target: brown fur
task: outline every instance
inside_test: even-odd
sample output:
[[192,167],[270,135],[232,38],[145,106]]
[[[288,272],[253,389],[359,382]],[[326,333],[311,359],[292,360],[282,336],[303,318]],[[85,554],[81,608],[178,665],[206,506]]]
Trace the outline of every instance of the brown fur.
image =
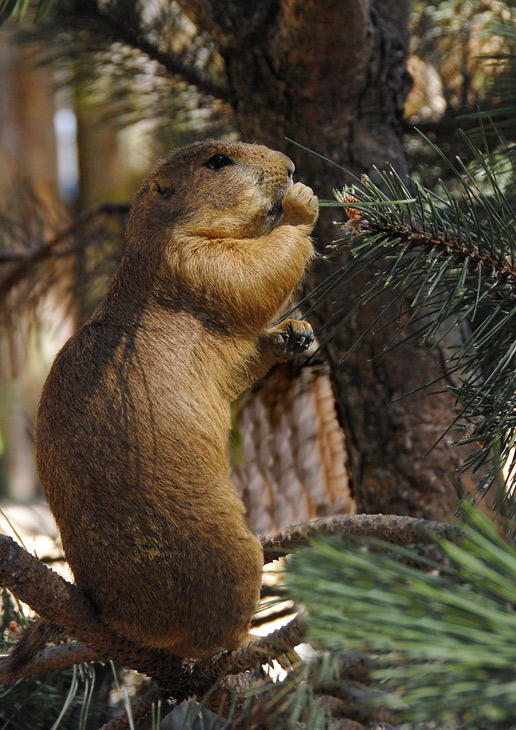
[[[91,598],[105,623],[125,637],[184,656],[203,657],[222,649],[235,649],[245,641],[260,588],[263,557],[260,543],[247,524],[244,508],[230,480],[227,449],[231,401],[270,369],[276,358],[302,351],[311,337],[309,324],[292,321],[267,329],[298,282],[313,251],[309,237],[319,210],[313,191],[300,183],[290,187],[293,164],[282,154],[260,146],[211,142],[194,144],[159,163],[135,195],[128,224],[124,258],[101,307],[59,352],[44,388],[39,409],[36,446],[40,478],[61,532],[64,549],[78,585]],[[217,154],[226,155],[233,163],[214,170],[205,164]]]

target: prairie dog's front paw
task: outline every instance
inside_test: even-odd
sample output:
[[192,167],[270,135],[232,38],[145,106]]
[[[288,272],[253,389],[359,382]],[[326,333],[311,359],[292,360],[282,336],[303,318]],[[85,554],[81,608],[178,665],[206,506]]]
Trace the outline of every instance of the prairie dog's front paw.
[[296,224],[307,224],[313,226],[317,219],[319,211],[319,206],[318,199],[311,188],[298,181],[292,187],[288,188],[283,199],[284,222]]
[[312,328],[309,322],[291,319],[282,322],[277,326],[269,330],[268,334],[272,336],[273,349],[277,356],[281,358],[291,358],[303,353],[314,343],[315,336]]

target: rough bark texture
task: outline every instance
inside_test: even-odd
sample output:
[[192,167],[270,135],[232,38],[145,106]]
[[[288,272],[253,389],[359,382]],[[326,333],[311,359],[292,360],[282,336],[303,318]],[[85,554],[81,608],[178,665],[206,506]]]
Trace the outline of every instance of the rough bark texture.
[[[351,0],[343,5],[339,0],[327,0],[322,4],[316,0],[270,0],[245,3],[220,0],[184,0],[181,4],[185,13],[199,26],[214,38],[225,61],[230,89],[240,131],[244,138],[287,149],[285,136],[361,173],[388,159],[403,169],[405,164],[399,133],[404,98],[409,86],[405,65],[407,52],[409,1],[403,0]],[[331,191],[331,168],[296,152],[295,158],[302,159],[302,175],[312,174]],[[342,173],[332,178],[342,183]]]
[[[232,99],[242,137],[282,149],[295,159],[299,178],[313,187],[320,198],[332,198],[332,189],[349,181],[343,171],[286,143],[286,136],[360,175],[391,161],[402,175],[406,168],[401,139],[402,106],[411,82],[407,72],[409,0],[350,0],[344,4],[336,0],[272,0],[243,3],[223,0],[186,0],[179,2],[188,16],[215,39],[225,60]],[[392,337],[392,330],[371,336],[356,354],[340,365],[343,356],[378,311],[365,308],[335,336],[327,351],[349,451],[354,493],[360,512],[393,512],[446,520],[454,511],[456,494],[446,473],[458,467],[461,455],[444,440],[429,455],[425,455],[449,425],[453,401],[447,394],[429,396],[423,393],[393,403],[394,399],[433,379],[442,366],[438,350],[430,353],[414,344],[375,359]],[[336,211],[322,216],[317,235],[321,248],[341,233],[332,223]],[[325,278],[343,262],[339,259],[319,262],[308,285]],[[316,325],[325,324],[339,304],[325,303],[310,320]]]
[[363,515],[341,515],[325,517],[294,525],[271,537],[262,537],[262,545],[264,549],[266,563],[284,554],[288,554],[302,547],[308,546],[313,538],[319,536],[337,536],[341,538],[357,538],[381,540],[395,545],[422,544],[435,544],[436,537],[458,543],[464,536],[462,529],[456,525],[397,515]]

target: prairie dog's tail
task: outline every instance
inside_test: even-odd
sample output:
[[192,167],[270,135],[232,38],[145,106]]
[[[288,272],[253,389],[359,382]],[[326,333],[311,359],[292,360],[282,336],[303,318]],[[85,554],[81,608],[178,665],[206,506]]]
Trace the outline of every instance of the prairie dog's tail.
[[3,676],[17,675],[24,666],[40,651],[45,648],[46,643],[57,637],[63,631],[58,626],[45,619],[38,619],[24,631],[21,637],[10,653],[0,664]]

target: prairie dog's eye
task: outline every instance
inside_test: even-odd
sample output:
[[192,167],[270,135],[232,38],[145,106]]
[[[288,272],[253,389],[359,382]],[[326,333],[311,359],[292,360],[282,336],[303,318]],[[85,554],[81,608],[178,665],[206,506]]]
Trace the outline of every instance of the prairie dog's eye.
[[162,183],[156,181],[156,191],[164,200],[169,199],[172,195],[174,191],[172,186]]
[[235,164],[233,163],[235,162],[225,155],[219,153],[214,155],[205,163],[205,167],[212,170],[218,170],[224,167]]

